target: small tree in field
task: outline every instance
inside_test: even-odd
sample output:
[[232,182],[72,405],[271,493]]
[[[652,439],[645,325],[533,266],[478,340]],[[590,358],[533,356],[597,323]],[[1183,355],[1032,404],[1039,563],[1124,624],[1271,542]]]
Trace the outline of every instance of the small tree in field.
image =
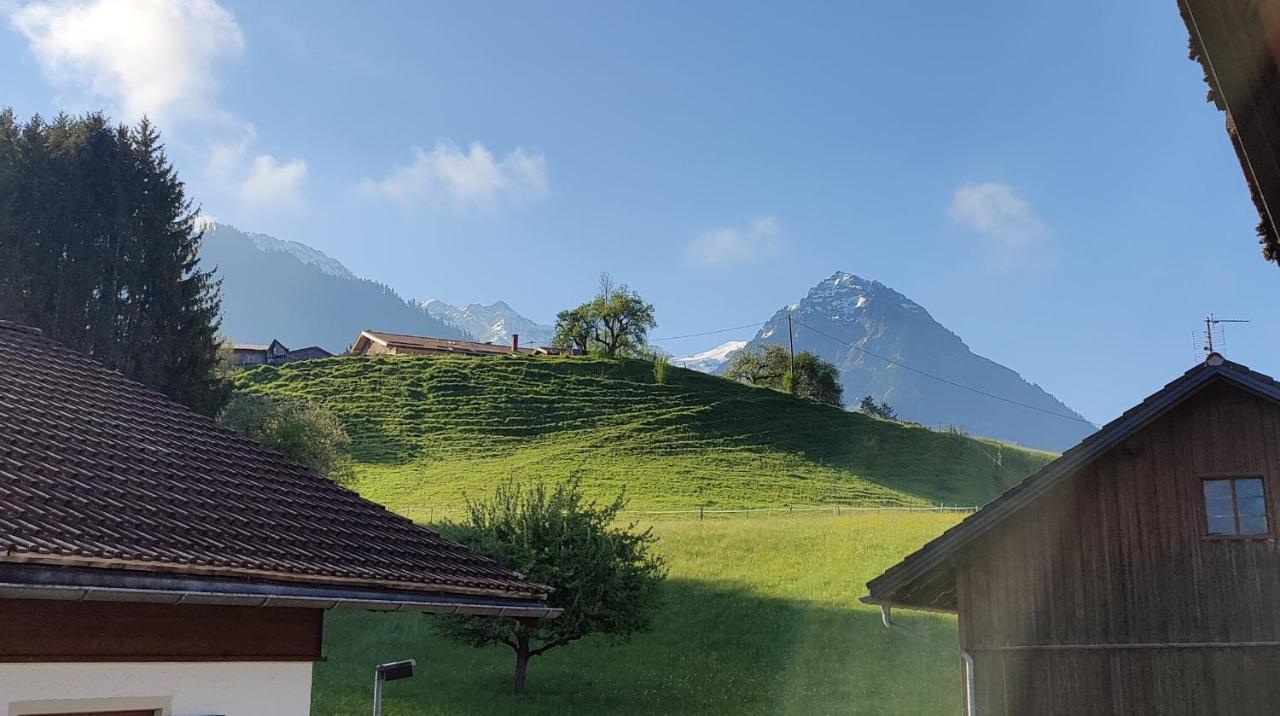
[[655,382],[660,385],[666,385],[670,378],[671,364],[666,354],[661,352],[655,352],[653,356],[654,374]]
[[524,692],[530,659],[595,633],[621,639],[648,628],[659,600],[660,586],[667,573],[662,558],[651,551],[656,539],[648,529],[637,532],[634,525],[621,528],[613,524],[625,501],[622,495],[603,507],[584,499],[577,478],[548,489],[540,483],[524,489],[511,480],[499,485],[491,500],[468,501],[468,517],[464,524],[444,526],[446,535],[552,589],[548,604],[565,610],[559,617],[547,620],[462,616],[431,617],[442,635],[469,646],[507,645],[515,654],[514,691]]

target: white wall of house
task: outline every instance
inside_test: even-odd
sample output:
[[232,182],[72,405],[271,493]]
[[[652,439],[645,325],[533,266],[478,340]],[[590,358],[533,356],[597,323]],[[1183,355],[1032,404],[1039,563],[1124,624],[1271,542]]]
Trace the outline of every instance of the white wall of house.
[[165,716],[306,716],[310,710],[312,666],[310,662],[198,662],[194,663],[74,663],[0,664],[0,716],[26,716],[30,714],[156,708]]

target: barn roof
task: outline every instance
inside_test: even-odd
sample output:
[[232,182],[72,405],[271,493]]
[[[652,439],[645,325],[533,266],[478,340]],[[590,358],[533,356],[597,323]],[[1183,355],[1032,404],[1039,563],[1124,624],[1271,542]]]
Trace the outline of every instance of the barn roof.
[[[353,352],[360,352],[371,341],[375,341],[383,345],[469,355],[510,354],[511,349],[510,345],[480,342],[457,339],[418,336],[370,330],[364,330],[354,345]],[[538,352],[535,348],[520,346],[516,352],[530,354]]]
[[1257,230],[1265,258],[1280,263],[1280,236],[1277,232],[1277,223],[1280,219],[1280,5],[1270,0],[1179,0],[1179,7],[1190,37],[1190,56],[1201,64],[1209,89],[1209,100],[1226,113],[1226,129],[1235,149],[1254,202],[1262,218]]
[[1038,498],[1060,481],[1065,479],[1211,383],[1226,381],[1273,401],[1280,402],[1280,382],[1213,353],[1204,361],[1121,415],[987,505],[867,583],[870,594],[861,600],[868,603],[938,611],[954,611],[956,607],[954,555],[965,546]]
[[267,584],[292,588],[276,594],[341,596],[342,589],[367,600],[503,606],[548,611],[543,602],[549,590],[410,521],[112,371],[32,330],[0,322],[0,594],[17,579],[59,579],[49,568],[94,584],[93,572],[110,575],[117,589],[145,589],[175,579],[204,579],[220,589],[246,594]]

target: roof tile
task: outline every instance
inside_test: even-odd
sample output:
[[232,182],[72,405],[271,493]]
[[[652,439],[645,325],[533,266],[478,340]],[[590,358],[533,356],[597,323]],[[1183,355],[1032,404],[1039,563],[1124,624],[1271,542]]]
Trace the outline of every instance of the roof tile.
[[98,566],[218,575],[272,581],[342,584],[431,592],[543,598],[549,590],[418,525],[210,421],[35,332],[0,323],[0,561],[91,562]]

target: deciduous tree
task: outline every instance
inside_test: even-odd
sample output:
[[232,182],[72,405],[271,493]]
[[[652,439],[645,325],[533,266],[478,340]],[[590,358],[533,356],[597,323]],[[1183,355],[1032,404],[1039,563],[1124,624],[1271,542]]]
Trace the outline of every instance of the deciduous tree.
[[469,502],[466,523],[441,527],[447,536],[525,575],[531,581],[553,587],[548,604],[565,610],[559,617],[547,620],[462,616],[434,617],[438,630],[448,638],[471,646],[507,645],[515,654],[514,691],[524,691],[530,659],[593,634],[622,638],[649,628],[666,571],[662,558],[652,552],[656,539],[649,529],[637,530],[635,526],[621,527],[614,524],[625,503],[622,495],[604,506],[586,500],[576,479],[548,488],[539,483],[525,489],[510,480],[499,485],[492,498]]
[[350,460],[346,453],[350,440],[344,429],[334,415],[320,405],[306,401],[277,401],[261,395],[245,392],[236,392],[218,418],[220,423],[265,446],[281,453],[290,459],[339,482],[347,482],[353,474]]
[[598,293],[591,301],[558,314],[554,342],[557,346],[577,349],[586,352],[594,350],[608,357],[641,355],[645,351],[648,331],[657,326],[654,307],[625,285],[616,285],[606,272],[601,275]]

